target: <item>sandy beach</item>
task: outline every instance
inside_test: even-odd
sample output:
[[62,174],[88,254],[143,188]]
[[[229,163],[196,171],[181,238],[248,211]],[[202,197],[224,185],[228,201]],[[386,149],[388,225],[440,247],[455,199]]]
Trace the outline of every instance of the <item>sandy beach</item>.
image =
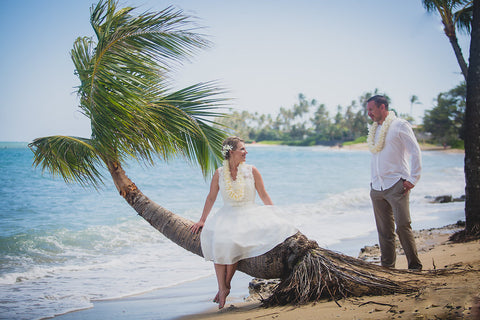
[[[480,240],[463,243],[451,243],[448,239],[451,234],[459,229],[447,227],[439,229],[416,231],[416,239],[418,246],[421,260],[424,265],[424,271],[420,272],[425,283],[418,292],[407,294],[400,294],[380,296],[353,297],[338,301],[339,307],[335,302],[326,300],[299,306],[287,306],[264,308],[257,302],[228,304],[226,308],[220,311],[213,308],[205,313],[183,317],[182,320],[203,319],[224,319],[229,320],[264,319],[294,320],[299,319],[437,319],[480,319]],[[406,269],[406,257],[400,254],[397,258],[397,268]]]

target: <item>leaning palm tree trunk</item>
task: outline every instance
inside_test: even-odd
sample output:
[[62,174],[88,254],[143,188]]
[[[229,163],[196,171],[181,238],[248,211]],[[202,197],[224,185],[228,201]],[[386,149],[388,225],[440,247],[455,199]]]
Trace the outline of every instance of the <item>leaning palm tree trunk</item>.
[[462,73],[466,81],[468,77],[468,66],[463,56],[455,31],[452,32],[454,33],[447,33],[448,38],[453,50],[458,63],[460,67]]
[[[271,296],[262,302],[266,305],[291,304],[303,303],[324,298],[330,298],[337,299],[348,296],[372,295],[409,292],[416,289],[412,281],[404,280],[400,281],[392,280],[392,275],[401,273],[404,278],[408,273],[400,271],[393,271],[335,252],[322,248],[299,232],[295,235],[290,237],[270,251],[260,256],[242,260],[238,263],[238,270],[256,278],[273,279],[279,278],[282,280]],[[194,222],[176,215],[152,201],[142,193],[128,177],[118,163],[109,163],[108,167],[119,192],[136,211],[141,216],[170,240],[191,252],[203,257],[199,234],[193,234],[190,229]]]

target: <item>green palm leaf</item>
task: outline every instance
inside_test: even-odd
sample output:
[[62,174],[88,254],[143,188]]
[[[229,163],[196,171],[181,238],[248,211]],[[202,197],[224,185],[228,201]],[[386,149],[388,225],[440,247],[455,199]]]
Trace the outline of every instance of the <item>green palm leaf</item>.
[[429,12],[438,12],[441,18],[444,25],[452,24],[456,25],[459,29],[464,31],[470,33],[471,28],[471,24],[473,17],[473,0],[422,0],[423,5],[425,9]]
[[[156,123],[162,123],[162,130],[172,136],[181,137],[178,141],[181,149],[179,151],[182,155],[191,161],[203,159],[198,162],[205,176],[219,165],[219,160],[221,156],[220,149],[221,144],[226,134],[218,129],[221,125],[211,120],[224,116],[221,113],[212,111],[212,107],[224,101],[221,99],[216,99],[214,96],[223,92],[216,88],[214,83],[207,83],[203,84],[199,84],[171,93],[158,101],[154,101],[151,111],[156,119]],[[153,140],[152,143],[156,144],[159,140]]]
[[473,18],[473,1],[467,1],[463,8],[456,12],[455,13],[454,17],[455,17],[456,24],[459,29],[469,34],[471,33],[471,30]]
[[72,182],[77,182],[83,186],[90,185],[98,186],[98,177],[102,177],[97,167],[102,165],[102,160],[96,152],[95,148],[91,145],[92,141],[88,139],[75,137],[59,136],[43,137],[36,139],[28,145],[34,154],[34,166],[41,166],[43,172],[47,169],[55,176],[61,176],[67,183]]

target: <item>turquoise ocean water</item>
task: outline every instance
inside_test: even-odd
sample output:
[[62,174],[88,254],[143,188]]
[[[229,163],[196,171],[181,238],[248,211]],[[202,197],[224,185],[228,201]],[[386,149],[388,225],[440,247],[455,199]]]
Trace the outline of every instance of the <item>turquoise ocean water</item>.
[[[67,185],[60,179],[55,179],[32,167],[32,152],[22,143],[0,143],[0,264],[0,319],[40,319],[92,307],[93,302],[120,298],[143,293],[180,287],[187,282],[200,281],[213,275],[212,264],[172,244],[134,212],[117,193],[106,172],[105,186],[99,192],[74,185]],[[360,247],[376,243],[375,227],[369,196],[369,152],[315,147],[248,146],[247,162],[255,165],[261,172],[268,191],[275,204],[282,207],[290,220],[306,235],[324,247],[357,257]],[[464,219],[464,202],[432,204],[429,197],[448,194],[458,197],[464,194],[463,154],[429,151],[422,154],[424,170],[421,179],[411,194],[411,209],[414,229],[440,227]],[[195,221],[200,217],[210,181],[203,179],[200,169],[179,160],[167,163],[160,163],[154,167],[148,167],[132,162],[125,168],[128,175],[147,196],[173,212]],[[158,319],[172,319],[182,313],[159,312]],[[221,199],[217,200],[216,209],[221,205]]]

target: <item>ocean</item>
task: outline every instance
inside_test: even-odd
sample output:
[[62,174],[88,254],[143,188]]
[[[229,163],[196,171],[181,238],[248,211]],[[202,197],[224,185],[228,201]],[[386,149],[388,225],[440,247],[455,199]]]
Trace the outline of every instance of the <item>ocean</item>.
[[[60,178],[55,178],[32,167],[33,154],[24,143],[0,143],[0,263],[0,319],[42,319],[92,307],[94,303],[165,290],[176,290],[181,292],[186,283],[203,283],[214,275],[212,264],[172,243],[140,217],[118,194],[106,170],[105,185],[98,191],[92,188],[85,189],[77,185],[68,185]],[[248,145],[247,162],[255,165],[261,173],[268,191],[275,205],[282,207],[288,219],[310,238],[317,241],[320,246],[356,257],[363,246],[377,243],[374,219],[369,196],[369,152],[327,147],[297,147]],[[462,196],[465,188],[462,153],[448,153],[436,151],[422,152],[423,168],[422,177],[410,195],[412,223],[414,229],[441,227],[464,219],[464,202],[432,203],[432,197],[443,195]],[[125,167],[127,174],[148,197],[176,214],[197,221],[200,217],[210,181],[203,178],[200,169],[180,159],[165,163],[160,161],[153,167],[131,161]],[[172,319],[186,313],[173,301],[168,301],[167,312],[159,312],[157,319]],[[238,289],[240,299],[248,294],[248,279],[245,286]],[[216,293],[216,283],[211,280],[211,292]],[[213,210],[218,209],[222,203],[220,196]]]

